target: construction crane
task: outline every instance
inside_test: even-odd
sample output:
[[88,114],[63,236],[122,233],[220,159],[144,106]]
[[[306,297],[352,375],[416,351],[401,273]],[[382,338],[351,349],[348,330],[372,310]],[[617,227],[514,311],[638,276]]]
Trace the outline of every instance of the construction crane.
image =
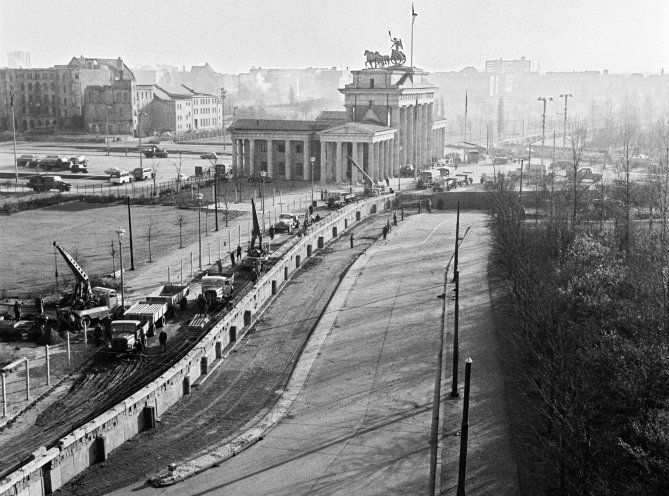
[[363,176],[365,180],[365,194],[369,195],[373,195],[374,189],[374,182],[370,176],[364,171],[362,167],[360,167],[352,157],[348,155],[346,156],[351,162],[354,167],[360,171]]
[[92,296],[92,292],[89,277],[83,269],[69,253],[55,240],[52,245],[60,252],[66,263],[74,275],[77,281],[75,288],[74,299],[75,301],[79,299],[85,301],[89,300]]

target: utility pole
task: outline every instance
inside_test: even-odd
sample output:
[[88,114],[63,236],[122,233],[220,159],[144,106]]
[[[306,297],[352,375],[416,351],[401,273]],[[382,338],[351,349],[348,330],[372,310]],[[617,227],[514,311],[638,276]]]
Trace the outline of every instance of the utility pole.
[[460,202],[458,201],[457,206],[456,229],[455,249],[454,260],[455,303],[454,310],[454,324],[453,347],[452,387],[451,396],[454,398],[459,396],[458,389],[458,370],[459,348],[459,327],[458,323],[459,315],[459,280],[458,257],[460,239],[459,238],[460,214]]
[[130,198],[128,195],[127,198],[128,215],[129,231],[130,254],[131,258],[131,265],[130,270],[135,270],[134,263],[134,256],[133,243],[132,228],[131,211],[130,202]]
[[544,161],[544,151],[545,129],[546,105],[547,101],[553,101],[553,97],[539,97],[538,100],[543,102],[542,125],[542,136],[541,159],[541,164],[543,169]]
[[14,97],[13,93],[10,93],[10,102],[12,117],[13,142],[13,151],[15,170],[15,181],[18,185],[18,165],[16,153],[16,136],[15,125],[14,102]]
[[574,96],[571,94],[561,94],[560,97],[565,99],[564,100],[564,117],[563,138],[563,147],[564,149],[566,145],[565,141],[566,137],[567,117],[567,110],[568,98]]
[[220,96],[222,104],[221,107],[221,119],[222,123],[223,141],[223,148],[225,148],[225,121],[224,108],[224,104],[226,95],[226,91],[223,87],[220,90]]

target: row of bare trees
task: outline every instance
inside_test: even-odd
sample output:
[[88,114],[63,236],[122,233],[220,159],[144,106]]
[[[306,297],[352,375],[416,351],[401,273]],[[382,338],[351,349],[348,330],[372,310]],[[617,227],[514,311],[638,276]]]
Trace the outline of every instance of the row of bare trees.
[[[657,123],[650,135],[645,135],[631,115],[616,128],[619,146],[614,156],[612,181],[603,178],[596,188],[585,188],[582,163],[588,131],[577,125],[570,139],[571,164],[562,183],[546,178],[538,183],[538,210],[533,221],[523,215],[522,201],[512,183],[500,181],[491,196],[494,266],[508,280],[515,327],[512,337],[519,358],[525,365],[524,385],[530,414],[528,426],[533,430],[533,444],[527,447],[542,472],[543,488],[531,488],[531,494],[596,495],[664,494],[669,486],[669,257],[667,242],[667,211],[669,207],[669,136],[666,119]],[[640,154],[652,157],[645,173],[636,172],[635,158]]]

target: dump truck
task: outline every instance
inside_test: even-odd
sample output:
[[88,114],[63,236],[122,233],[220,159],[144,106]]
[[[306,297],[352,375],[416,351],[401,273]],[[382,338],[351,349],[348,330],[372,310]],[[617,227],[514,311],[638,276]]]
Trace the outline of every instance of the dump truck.
[[127,320],[137,320],[148,324],[150,331],[152,323],[154,327],[162,327],[165,323],[168,312],[168,306],[166,302],[158,303],[144,301],[135,304],[125,311],[123,318]]
[[231,269],[227,273],[219,275],[205,275],[201,281],[201,285],[202,293],[205,297],[209,306],[210,307],[229,301],[233,293],[234,273]]
[[180,303],[182,299],[187,297],[189,293],[189,289],[188,285],[181,286],[179,285],[166,285],[161,287],[158,295],[146,297],[145,300],[148,303],[166,303],[168,307],[167,317],[174,317],[175,315],[176,306]]
[[148,322],[143,322],[139,320],[116,320],[111,323],[111,331],[112,335],[111,350],[118,353],[125,353],[134,351],[141,332],[147,333],[149,326]]

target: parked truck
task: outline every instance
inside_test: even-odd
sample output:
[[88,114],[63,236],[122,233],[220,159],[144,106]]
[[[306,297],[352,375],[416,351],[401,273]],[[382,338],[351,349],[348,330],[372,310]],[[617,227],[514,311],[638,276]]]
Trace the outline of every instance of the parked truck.
[[327,200],[328,208],[331,209],[338,208],[342,206],[355,200],[355,194],[346,192],[330,192]]
[[177,285],[166,285],[159,289],[161,290],[157,296],[150,296],[145,298],[146,303],[166,303],[168,308],[167,317],[174,317],[175,315],[176,306],[180,304],[181,300],[187,297],[189,293],[189,289],[188,285],[181,286]]
[[116,320],[111,323],[111,331],[112,335],[111,350],[118,353],[127,353],[135,350],[141,332],[147,333],[149,326],[148,322],[143,322],[139,320],[127,320]]
[[205,275],[201,281],[201,287],[202,293],[206,299],[210,308],[219,304],[224,303],[230,300],[233,294],[234,276],[234,272],[231,267],[228,271],[218,275]]
[[153,327],[162,327],[165,323],[168,312],[168,306],[166,302],[158,303],[144,301],[135,304],[125,311],[123,318],[127,320],[138,320],[143,323],[147,323],[149,330]]

